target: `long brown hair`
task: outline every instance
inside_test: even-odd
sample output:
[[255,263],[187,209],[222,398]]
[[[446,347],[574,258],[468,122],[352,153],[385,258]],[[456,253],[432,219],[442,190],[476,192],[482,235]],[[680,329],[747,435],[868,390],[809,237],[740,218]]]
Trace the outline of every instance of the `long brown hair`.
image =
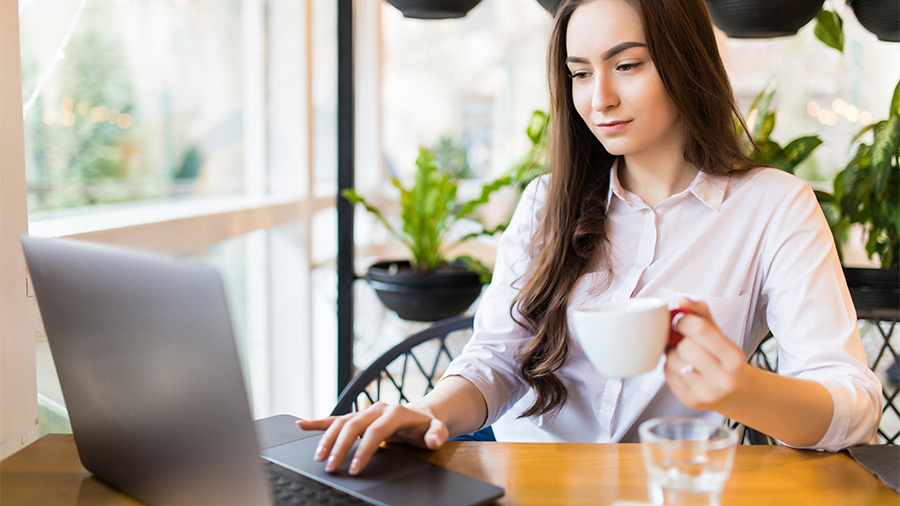
[[[569,350],[567,311],[575,286],[581,276],[596,266],[611,276],[606,229],[606,206],[611,168],[616,158],[603,147],[575,111],[566,61],[566,35],[568,22],[577,7],[592,0],[568,0],[558,10],[550,38],[548,54],[548,78],[551,101],[550,164],[551,171],[544,208],[530,247],[531,263],[511,309],[514,319],[516,310],[525,321],[518,321],[534,335],[518,351],[521,373],[535,392],[535,402],[521,417],[558,412],[567,399],[567,390],[555,373],[566,361]],[[648,49],[666,91],[678,110],[686,131],[684,158],[704,171],[719,175],[760,165],[744,157],[734,123],[735,118],[747,130],[733,97],[732,89],[718,51],[711,21],[703,0],[626,0],[641,16]]]

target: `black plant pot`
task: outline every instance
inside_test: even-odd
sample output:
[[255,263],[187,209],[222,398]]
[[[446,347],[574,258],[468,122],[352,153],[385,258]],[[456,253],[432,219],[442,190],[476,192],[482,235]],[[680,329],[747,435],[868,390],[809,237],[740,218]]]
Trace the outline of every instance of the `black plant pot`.
[[860,23],[868,30],[873,33],[882,41],[900,42],[900,1],[896,0],[847,0],[847,4],[851,7]]
[[481,1],[479,0],[387,0],[391,5],[400,10],[404,17],[424,19],[437,19],[458,18],[463,17],[474,7]]
[[538,3],[544,8],[552,15],[555,16],[558,9],[562,4],[565,0],[538,0]]
[[384,305],[398,314],[401,318],[418,321],[436,321],[463,313],[480,295],[482,288],[479,275],[459,265],[451,264],[428,274],[412,270],[408,261],[387,261],[374,264],[367,271],[366,279]]
[[887,269],[857,268],[843,267],[844,273],[855,306],[860,318],[872,319],[889,320],[900,316],[900,269]]
[[730,37],[735,38],[769,38],[793,35],[803,26],[813,19],[821,9],[824,0],[706,0],[713,23]]

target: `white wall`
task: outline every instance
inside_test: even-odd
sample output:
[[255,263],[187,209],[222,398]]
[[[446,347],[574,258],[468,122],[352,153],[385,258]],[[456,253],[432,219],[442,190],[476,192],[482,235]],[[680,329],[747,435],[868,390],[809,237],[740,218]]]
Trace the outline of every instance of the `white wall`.
[[18,4],[16,0],[0,0],[0,458],[4,458],[36,439],[38,432],[34,334],[32,315],[33,307],[26,294],[26,272],[18,236],[27,233],[27,213],[24,158],[24,140],[18,18]]

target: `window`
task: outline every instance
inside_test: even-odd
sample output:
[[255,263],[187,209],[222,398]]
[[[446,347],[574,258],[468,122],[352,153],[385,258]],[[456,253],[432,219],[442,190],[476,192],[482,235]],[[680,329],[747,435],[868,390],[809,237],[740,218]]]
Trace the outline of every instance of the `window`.
[[[285,412],[308,416],[328,414],[337,394],[334,370],[320,366],[316,353],[334,356],[334,312],[312,311],[313,216],[334,208],[333,185],[315,183],[334,179],[336,91],[333,86],[336,13],[332,0],[297,2],[290,0],[21,0],[19,7],[30,233],[37,236],[69,237],[155,251],[209,263],[223,273],[255,417]],[[37,342],[41,431],[66,429],[66,414],[45,338],[39,336]]]
[[240,1],[151,1],[121,0],[67,1],[29,0],[20,4],[20,19],[29,206],[33,212],[110,203],[239,193],[244,189],[245,126],[248,121],[243,93],[247,87],[243,35],[248,33]]

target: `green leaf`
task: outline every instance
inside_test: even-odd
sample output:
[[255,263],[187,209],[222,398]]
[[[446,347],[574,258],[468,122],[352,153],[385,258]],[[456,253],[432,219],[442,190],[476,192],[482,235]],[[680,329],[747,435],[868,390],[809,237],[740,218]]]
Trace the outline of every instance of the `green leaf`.
[[480,282],[483,284],[490,284],[492,276],[492,271],[479,260],[469,255],[460,255],[453,259],[454,263],[458,262],[464,265],[468,269],[478,274]]
[[889,113],[889,117],[890,116],[900,115],[900,81],[896,84],[892,97],[891,106]]
[[875,128],[875,124],[870,124],[865,126],[857,132],[851,140],[851,143],[854,143],[860,140],[863,135],[870,130],[871,130]]
[[533,144],[539,144],[545,136],[549,122],[549,115],[543,111],[539,110],[534,110],[526,131]]
[[823,142],[819,137],[815,136],[806,136],[795,139],[785,146],[781,153],[781,157],[790,167],[792,172],[797,165],[804,160]]
[[834,203],[835,199],[834,195],[822,190],[814,190],[814,193],[820,205],[825,204],[825,203],[830,204]]
[[843,22],[840,16],[836,12],[823,9],[817,15],[814,29],[814,33],[816,37],[828,46],[842,52],[844,43],[844,37],[842,29]]
[[847,169],[845,169],[838,172],[835,176],[832,187],[833,191],[833,197],[835,204],[839,205],[842,198],[844,185],[843,183],[844,175]]
[[757,95],[751,105],[751,113],[754,109],[758,111],[753,125],[748,125],[751,129],[751,135],[754,139],[758,139],[758,134],[761,130],[766,116],[769,110],[770,104],[776,90],[768,91],[766,87]]
[[878,241],[878,235],[875,231],[870,229],[868,232],[868,238],[866,242],[865,248],[868,256],[870,260],[877,251]]
[[875,197],[881,197],[885,190],[891,171],[892,158],[896,157],[900,146],[900,116],[891,116],[888,120],[879,122],[874,129],[874,141],[871,150],[871,168],[875,181]]
[[758,150],[751,153],[751,157],[755,160],[768,165],[774,166],[782,150],[781,146],[773,140],[760,140],[756,142]]
[[508,185],[510,181],[509,176],[502,176],[483,186],[481,193],[478,198],[469,201],[463,204],[457,214],[462,218],[466,217],[474,211],[479,206],[485,204],[489,201],[490,195],[501,188]]
[[368,203],[364,198],[359,195],[353,189],[344,189],[340,194],[351,203],[355,205],[358,204],[363,205],[366,210],[372,214],[382,223],[383,223],[392,234],[397,235],[395,228],[387,221],[378,209]]
[[[765,140],[769,138],[774,129],[776,120],[776,115],[774,111],[765,113],[761,123],[758,120],[756,123],[759,127],[754,136],[754,140],[759,141]],[[762,114],[762,110],[761,112],[758,114]]]

